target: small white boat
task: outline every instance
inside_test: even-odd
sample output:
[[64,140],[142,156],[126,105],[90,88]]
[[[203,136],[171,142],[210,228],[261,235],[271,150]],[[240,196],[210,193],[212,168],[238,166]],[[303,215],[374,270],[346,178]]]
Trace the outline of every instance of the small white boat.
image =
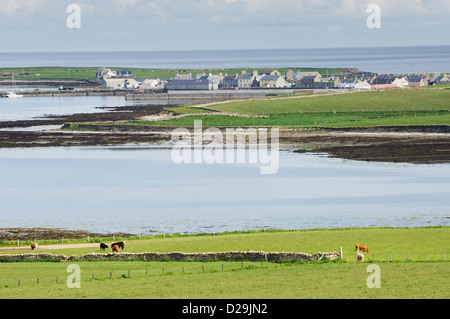
[[22,97],[24,96],[15,92],[8,92],[8,93],[4,95],[7,98],[17,98]]
[[14,74],[12,72],[12,77],[13,87],[14,91],[7,92],[5,95],[2,96],[9,98],[19,98],[24,96],[20,94],[19,93],[19,92],[16,85],[14,78]]

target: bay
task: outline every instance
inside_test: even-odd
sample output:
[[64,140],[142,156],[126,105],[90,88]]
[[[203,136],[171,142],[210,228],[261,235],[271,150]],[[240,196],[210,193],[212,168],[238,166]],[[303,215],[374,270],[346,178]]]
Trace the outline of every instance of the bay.
[[0,149],[0,224],[4,227],[54,227],[70,229],[83,229],[98,232],[124,232],[142,234],[187,232],[192,233],[278,228],[287,229],[382,226],[403,226],[410,227],[434,225],[449,225],[450,189],[450,164],[423,165],[392,163],[369,163],[331,158],[315,154],[298,154],[287,151],[280,152],[280,170],[275,175],[261,175],[258,164],[174,164],[171,158],[171,145],[149,145],[112,147],[36,148]]

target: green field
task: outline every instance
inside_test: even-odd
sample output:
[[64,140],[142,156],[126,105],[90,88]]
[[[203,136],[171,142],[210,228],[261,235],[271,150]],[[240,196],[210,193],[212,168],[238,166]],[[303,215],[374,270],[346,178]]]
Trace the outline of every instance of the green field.
[[209,105],[207,107],[219,111],[211,115],[211,111],[194,108],[184,107],[168,109],[175,114],[183,114],[185,117],[177,117],[161,121],[129,121],[122,124],[145,125],[192,126],[195,120],[202,120],[203,126],[240,127],[256,126],[261,127],[291,127],[295,128],[328,127],[380,126],[387,125],[450,125],[450,90],[444,89],[405,89],[399,90],[351,93],[321,96],[282,98],[257,99],[249,101],[237,101]]
[[[87,67],[28,67],[18,68],[0,68],[0,74],[7,74],[14,73],[19,75],[14,78],[17,80],[75,80],[79,79],[96,80],[96,73],[99,68]],[[131,71],[133,75],[138,78],[171,78],[175,77],[177,73],[182,74],[187,74],[191,73],[194,76],[200,73],[204,73],[208,75],[210,73],[216,75],[220,73],[231,75],[239,74],[243,71],[251,73],[255,70],[261,72],[264,68],[238,69],[180,69],[176,70],[162,69],[124,68],[110,67],[105,67],[114,70],[124,70]],[[291,68],[295,72],[299,71],[306,72],[316,71],[323,75],[338,73],[347,69],[331,68],[320,68],[316,69],[308,68]],[[289,68],[278,68],[277,70],[283,75]],[[10,76],[5,76],[4,80],[10,80]]]
[[[313,253],[338,250],[342,246],[345,258],[341,261],[309,262],[305,263],[291,262],[276,263],[268,262],[242,262],[220,261],[211,262],[93,261],[75,262],[81,269],[81,289],[70,289],[66,286],[68,262],[18,262],[0,263],[0,298],[222,298],[384,298],[449,298],[450,270],[445,254],[449,255],[450,227],[432,227],[427,228],[380,228],[291,231],[275,231],[196,236],[177,236],[127,240],[125,251],[130,252],[154,251],[159,252],[197,252],[251,250],[276,251],[297,251]],[[381,271],[381,289],[369,289],[366,284],[367,268],[372,263],[378,264]],[[39,249],[39,253],[59,253],[68,256],[94,252],[101,253],[97,248],[50,250]],[[357,242],[369,245],[370,253],[364,262],[355,262],[354,246]],[[25,250],[13,253],[29,252]]]

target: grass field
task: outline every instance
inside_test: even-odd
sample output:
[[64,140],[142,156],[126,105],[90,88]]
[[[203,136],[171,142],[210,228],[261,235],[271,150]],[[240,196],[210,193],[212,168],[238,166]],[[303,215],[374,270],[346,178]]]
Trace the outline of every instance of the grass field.
[[195,120],[202,120],[203,126],[237,127],[257,126],[262,127],[291,127],[295,128],[328,127],[380,126],[387,125],[450,125],[450,90],[442,89],[405,89],[399,90],[352,93],[309,97],[260,99],[248,101],[235,101],[227,103],[219,103],[207,107],[220,111],[212,115],[209,111],[194,108],[184,107],[169,109],[176,114],[181,114],[185,116],[159,121],[130,121],[123,124],[144,125],[192,126]]
[[[0,74],[14,73],[19,75],[15,77],[16,80],[74,80],[79,79],[96,80],[96,73],[99,68],[87,67],[26,67],[22,68],[0,68]],[[212,74],[216,75],[220,73],[231,75],[239,74],[243,71],[250,73],[257,69],[260,72],[265,69],[260,68],[252,69],[197,69],[182,69],[178,70],[160,69],[126,68],[109,67],[112,70],[128,70],[132,72],[133,76],[140,78],[157,78],[161,79],[166,78],[174,78],[177,73],[182,74],[187,74],[191,73],[194,76],[199,73]],[[300,71],[304,72],[311,71],[316,71],[324,75],[338,73],[347,69],[331,68],[320,68],[316,69],[308,68],[291,68],[295,72]],[[278,68],[277,70],[284,74],[289,68]],[[26,73],[39,76],[32,76],[20,75]],[[6,78],[5,79],[10,80],[10,78]]]
[[[286,262],[280,264],[268,262],[229,262],[225,261],[207,262],[96,261],[75,262],[81,269],[81,289],[70,289],[66,287],[68,262],[24,262],[0,263],[0,298],[222,298],[439,298],[449,298],[450,269],[444,255],[449,255],[450,227],[413,228],[385,228],[258,232],[242,234],[223,234],[215,236],[176,236],[169,238],[162,238],[127,240],[125,252],[172,252],[176,251],[195,252],[249,250],[278,251],[297,251],[313,253],[321,251],[335,251],[343,246],[344,260],[338,261],[298,263]],[[367,267],[372,262],[381,267],[381,289],[369,289],[366,284]],[[354,246],[357,242],[367,244],[371,250],[365,262],[356,262],[354,256]],[[39,252],[60,253],[68,256],[101,251],[95,248],[40,251]],[[31,252],[26,250],[13,253]]]

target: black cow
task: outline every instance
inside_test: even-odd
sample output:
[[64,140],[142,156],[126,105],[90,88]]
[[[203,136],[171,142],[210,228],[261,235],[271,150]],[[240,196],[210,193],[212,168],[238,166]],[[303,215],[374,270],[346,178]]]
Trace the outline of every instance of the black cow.
[[103,252],[107,247],[108,249],[108,245],[103,243],[100,244],[100,248]]
[[115,245],[118,245],[123,251],[125,244],[126,243],[122,241],[120,242],[116,242],[111,244],[111,247]]

